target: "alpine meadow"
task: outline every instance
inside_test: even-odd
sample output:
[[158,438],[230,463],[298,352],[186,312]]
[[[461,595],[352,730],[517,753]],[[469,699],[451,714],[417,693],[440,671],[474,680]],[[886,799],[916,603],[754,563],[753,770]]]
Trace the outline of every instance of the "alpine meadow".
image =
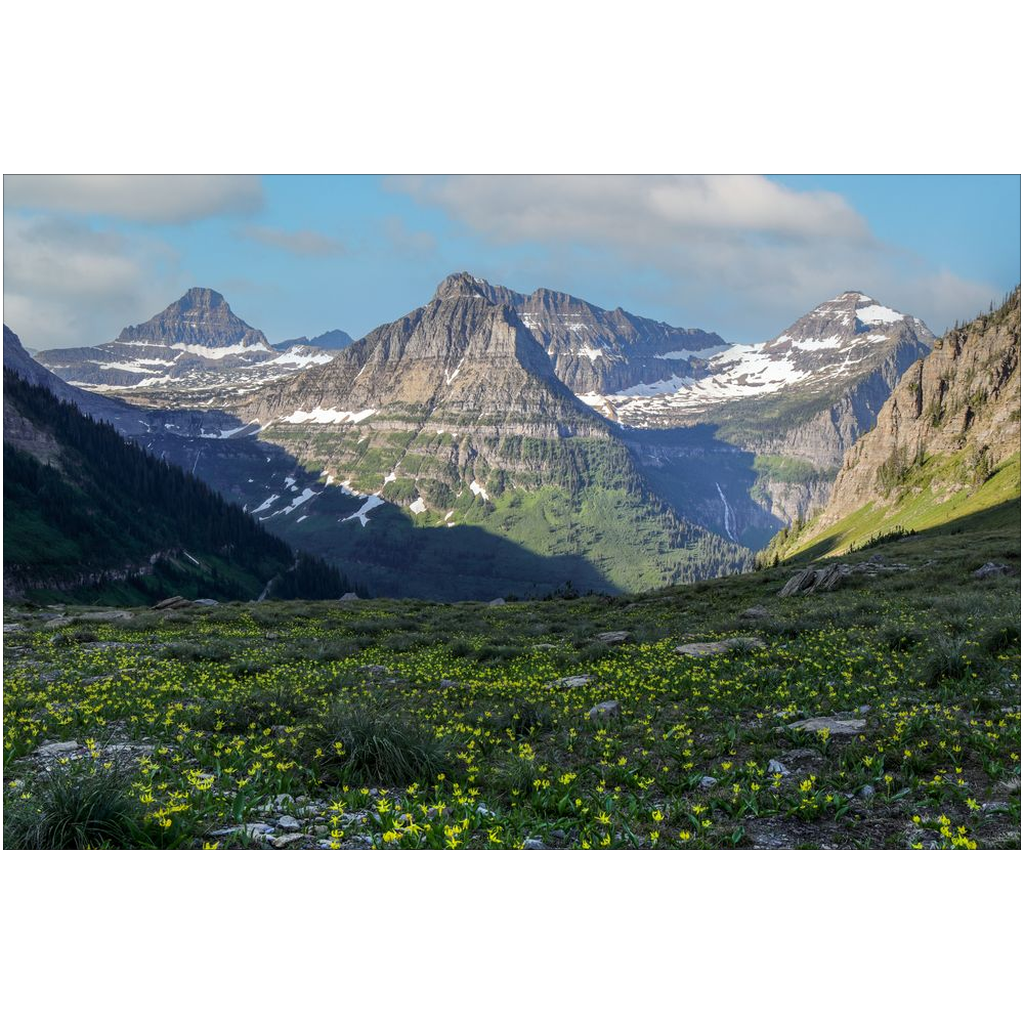
[[[808,176],[246,178],[243,200],[186,222],[138,210],[154,186],[126,175],[115,198],[100,176],[5,176],[4,473],[4,844],[7,849],[362,850],[1020,849],[1020,253],[1004,265],[911,181],[876,175],[845,183]],[[985,226],[991,239],[1016,231],[1019,206]],[[159,198],[189,197],[184,176],[165,176]],[[109,288],[88,275],[118,265]]]

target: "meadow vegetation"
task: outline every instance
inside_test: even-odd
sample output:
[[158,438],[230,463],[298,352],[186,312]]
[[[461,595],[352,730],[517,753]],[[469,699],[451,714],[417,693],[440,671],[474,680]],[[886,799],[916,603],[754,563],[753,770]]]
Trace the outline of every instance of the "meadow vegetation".
[[[1020,632],[1019,533],[1004,526],[972,533],[896,537],[846,561],[871,561],[872,571],[852,574],[836,591],[781,599],[777,593],[794,569],[787,566],[637,595],[574,596],[496,606],[389,600],[236,603],[166,612],[142,611],[119,621],[49,620],[56,610],[22,605],[6,608],[4,704],[5,846],[12,847],[409,849],[414,848],[1018,848],[1020,844]],[[734,637],[752,639],[703,657],[678,654],[678,645]],[[1009,571],[977,579],[972,573],[989,561]]]

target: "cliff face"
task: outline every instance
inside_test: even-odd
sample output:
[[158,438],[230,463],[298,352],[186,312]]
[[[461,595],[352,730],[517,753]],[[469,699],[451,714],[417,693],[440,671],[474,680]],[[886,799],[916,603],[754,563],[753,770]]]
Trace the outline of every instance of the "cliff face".
[[528,295],[460,273],[445,279],[439,287],[437,295],[469,285],[494,303],[510,307],[548,355],[558,378],[575,394],[607,394],[649,383],[700,372],[710,354],[728,347],[719,335],[694,328],[681,328],[629,313],[621,309],[607,310],[565,293],[541,288]]
[[930,487],[937,503],[957,492],[980,485],[986,472],[1020,450],[1020,287],[1002,307],[946,334],[936,341],[930,355],[917,361],[903,374],[888,400],[881,407],[875,428],[859,439],[847,453],[827,505],[809,537],[869,503],[893,504],[903,496],[901,486],[925,460],[937,467],[956,457],[959,472],[935,472],[930,475]]

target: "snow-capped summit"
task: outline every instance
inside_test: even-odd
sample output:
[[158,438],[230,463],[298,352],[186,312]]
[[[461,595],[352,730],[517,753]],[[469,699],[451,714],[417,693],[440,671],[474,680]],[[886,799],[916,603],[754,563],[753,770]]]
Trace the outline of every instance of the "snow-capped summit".
[[791,388],[806,396],[830,392],[839,387],[850,387],[894,358],[902,370],[929,350],[934,337],[920,319],[897,311],[858,291],[846,291],[814,308],[769,341],[747,345],[734,345],[711,355],[705,373],[683,378],[667,375],[663,381],[602,396],[587,395],[586,400],[597,408],[613,408],[619,421],[638,425],[671,423],[676,417],[691,421],[695,412],[740,399],[756,400]]

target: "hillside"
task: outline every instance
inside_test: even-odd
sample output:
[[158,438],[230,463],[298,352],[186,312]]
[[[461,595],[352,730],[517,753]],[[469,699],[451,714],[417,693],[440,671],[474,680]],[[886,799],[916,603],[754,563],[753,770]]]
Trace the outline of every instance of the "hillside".
[[149,603],[172,594],[219,599],[255,598],[264,592],[307,596],[340,596],[349,586],[339,573],[308,557],[297,560],[287,545],[266,533],[254,520],[219,497],[197,479],[150,456],[122,438],[114,428],[82,415],[75,406],[4,368],[4,595],[42,600],[69,599],[108,603]]
[[[1020,849],[1020,523],[994,528],[968,518],[959,535],[893,540],[850,562],[837,590],[785,598],[778,593],[793,571],[784,567],[639,595],[457,605],[382,600],[195,608],[165,616],[149,611],[81,633],[48,611],[5,608],[5,774],[23,795],[5,806],[5,847],[94,846],[296,849]],[[67,809],[85,805],[84,812],[66,828]],[[93,752],[119,769],[92,768]]]
[[1020,474],[1020,287],[1000,307],[952,330],[936,342],[931,353],[908,368],[878,415],[877,425],[849,450],[824,510],[800,530],[789,531],[774,544],[769,555],[836,554],[888,532],[951,526],[967,515],[998,509],[1007,517],[1019,516]]

